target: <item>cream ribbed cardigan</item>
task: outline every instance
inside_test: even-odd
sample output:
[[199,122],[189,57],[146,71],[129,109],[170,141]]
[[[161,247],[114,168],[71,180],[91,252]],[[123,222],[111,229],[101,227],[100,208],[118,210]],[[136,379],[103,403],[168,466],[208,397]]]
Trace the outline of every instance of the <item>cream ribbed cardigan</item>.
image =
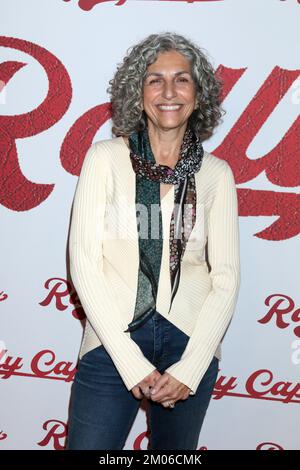
[[[92,349],[102,344],[109,354],[128,391],[156,368],[145,358],[139,347],[125,331],[133,316],[137,285],[139,260],[138,255],[138,235],[135,211],[135,174],[132,168],[128,148],[121,136],[96,142],[89,149],[85,157],[75,191],[69,241],[70,271],[73,282],[87,317],[79,358]],[[180,360],[165,370],[191,389],[190,396],[194,394],[214,355],[221,359],[220,345],[232,317],[238,296],[240,280],[239,231],[237,193],[233,174],[228,162],[204,151],[201,169],[195,174],[197,194],[197,223],[186,246],[186,250],[182,260],[180,284],[169,314],[170,297],[169,252],[169,228],[174,196],[174,185],[161,200],[161,206],[164,238],[162,259],[156,308],[158,312],[187,334],[190,338]]]

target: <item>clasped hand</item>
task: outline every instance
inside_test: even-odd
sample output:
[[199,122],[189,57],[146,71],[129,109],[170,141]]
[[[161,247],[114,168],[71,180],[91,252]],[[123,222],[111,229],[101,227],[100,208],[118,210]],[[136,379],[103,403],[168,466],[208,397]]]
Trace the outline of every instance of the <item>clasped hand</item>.
[[179,381],[169,373],[165,372],[162,374],[156,369],[135,386],[131,390],[136,399],[141,399],[145,396],[150,399],[161,404],[165,407],[169,407],[169,402],[175,403],[179,400],[186,400],[189,396],[191,389]]

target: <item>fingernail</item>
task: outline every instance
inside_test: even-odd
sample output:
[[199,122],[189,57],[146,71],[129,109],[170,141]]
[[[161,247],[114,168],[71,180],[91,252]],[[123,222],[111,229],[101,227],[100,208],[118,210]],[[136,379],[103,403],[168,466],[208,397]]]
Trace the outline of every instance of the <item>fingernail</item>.
[[152,389],[150,393],[153,394],[155,394],[157,390],[156,389]]

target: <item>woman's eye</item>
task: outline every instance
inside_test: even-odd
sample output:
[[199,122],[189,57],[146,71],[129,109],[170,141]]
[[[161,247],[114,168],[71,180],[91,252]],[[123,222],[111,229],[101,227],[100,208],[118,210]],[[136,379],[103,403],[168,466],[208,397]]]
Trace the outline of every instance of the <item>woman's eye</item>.
[[[153,79],[148,82],[150,86],[152,84],[153,84],[162,82],[161,81],[161,79]],[[179,77],[177,81],[182,82],[188,82],[188,79],[183,77],[180,78]]]

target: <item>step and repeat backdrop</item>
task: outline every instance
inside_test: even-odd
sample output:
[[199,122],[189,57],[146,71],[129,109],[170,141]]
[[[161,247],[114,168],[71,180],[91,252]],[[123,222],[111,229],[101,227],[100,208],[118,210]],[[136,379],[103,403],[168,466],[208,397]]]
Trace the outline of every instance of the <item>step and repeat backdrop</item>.
[[[213,137],[204,143],[204,149],[229,162],[234,173],[238,192],[241,245],[241,286],[235,314],[223,344],[219,375],[199,440],[199,449],[300,449],[299,423],[300,417],[300,299],[299,291],[300,169],[300,2],[296,0],[109,1],[99,0],[2,0],[0,15],[0,243],[1,256],[0,285],[0,449],[64,449],[67,430],[69,399],[86,317],[71,281],[68,264],[68,243],[71,209],[75,188],[85,154],[92,142],[112,137],[108,83],[129,48],[150,34],[169,31],[184,35],[201,46],[224,81],[223,104],[226,114]],[[125,449],[147,449],[149,432],[147,428],[147,402],[143,401],[127,439]]]

